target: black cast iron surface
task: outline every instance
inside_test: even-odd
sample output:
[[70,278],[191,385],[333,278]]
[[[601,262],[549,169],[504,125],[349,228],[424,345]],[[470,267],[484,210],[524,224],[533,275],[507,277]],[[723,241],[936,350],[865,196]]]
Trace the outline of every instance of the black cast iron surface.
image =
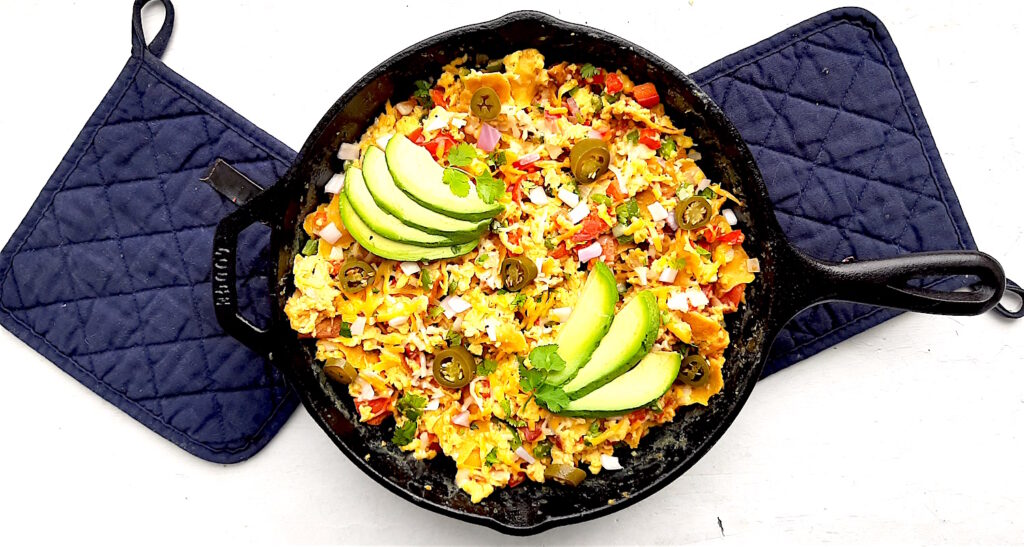
[[[400,52],[365,75],[334,104],[311,133],[290,171],[280,182],[225,219],[218,228],[214,248],[214,289],[217,314],[226,331],[265,355],[285,374],[309,411],[351,462],[390,490],[422,507],[510,534],[527,534],[608,514],[645,498],[675,479],[705,454],[733,420],[757,381],[775,335],[794,314],[815,303],[838,299],[933,313],[975,315],[997,304],[1006,284],[1001,268],[990,256],[975,252],[926,253],[881,261],[828,264],[808,258],[789,245],[775,219],[763,180],[747,147],[721,111],[685,74],[639,46],[602,31],[561,21],[539,12],[523,12],[440,34]],[[471,65],[524,48],[538,48],[550,63],[599,61],[603,66],[620,68],[635,80],[655,82],[670,117],[694,139],[703,157],[699,164],[708,176],[736,194],[746,205],[739,214],[748,253],[761,261],[761,272],[746,290],[746,303],[727,323],[732,343],[726,352],[725,388],[705,407],[695,405],[679,413],[674,422],[652,430],[637,450],[617,449],[624,470],[589,477],[577,488],[532,483],[500,490],[476,505],[454,485],[455,465],[444,456],[428,462],[415,460],[390,443],[392,428],[360,425],[350,397],[330,384],[315,364],[313,343],[298,340],[282,311],[294,287],[290,273],[293,258],[303,237],[300,220],[321,202],[322,186],[341,166],[334,156],[340,144],[357,140],[391,98],[409,96],[415,80],[435,75],[455,57],[468,53]],[[238,314],[235,290],[235,248],[238,232],[256,221],[272,226],[272,251],[277,257],[275,316],[270,330],[259,330]],[[971,292],[943,293],[920,288],[927,277],[970,274],[978,280]]]

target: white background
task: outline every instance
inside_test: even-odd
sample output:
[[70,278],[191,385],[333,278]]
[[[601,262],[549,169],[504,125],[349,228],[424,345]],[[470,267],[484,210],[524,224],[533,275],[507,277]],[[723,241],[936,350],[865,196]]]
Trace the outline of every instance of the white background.
[[[106,543],[160,542],[449,543],[760,543],[773,540],[792,542],[1011,543],[1024,539],[1024,327],[989,314],[975,319],[904,315],[763,381],[727,435],[691,471],[651,498],[609,517],[520,540],[430,513],[385,491],[342,456],[302,410],[264,450],[245,464],[216,466],[188,455],[104,402],[5,331],[0,332],[3,373],[0,389],[0,543],[102,541]],[[175,35],[165,56],[166,63],[297,150],[324,110],[358,77],[386,57],[420,39],[458,25],[488,19],[513,9],[532,7],[569,20],[591,24],[640,43],[688,72],[836,5],[821,2],[739,1],[572,3],[566,9],[542,2],[299,2],[178,0]],[[1020,2],[866,2],[894,35],[980,248],[999,258],[1011,276],[1024,277],[1020,208],[1024,195],[1020,55],[1023,49]],[[0,236],[6,240],[129,56],[130,2],[1,1],[0,13],[0,153],[6,173],[0,205]],[[161,9],[147,9],[146,26],[155,35]]]

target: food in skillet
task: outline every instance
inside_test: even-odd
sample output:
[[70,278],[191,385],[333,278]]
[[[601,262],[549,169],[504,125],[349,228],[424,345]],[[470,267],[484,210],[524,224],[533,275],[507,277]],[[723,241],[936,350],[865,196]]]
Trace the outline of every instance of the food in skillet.
[[522,50],[479,69],[467,69],[465,57],[450,63],[435,82],[418,81],[413,96],[385,109],[357,143],[344,143],[338,152],[347,169],[326,186],[331,199],[304,220],[309,240],[294,263],[295,292],[284,308],[295,331],[314,339],[327,378],[348,386],[361,420],[377,426],[394,417],[393,442],[422,460],[444,454],[457,463],[456,483],[477,502],[501,487],[551,480],[575,486],[590,473],[622,468],[612,449],[623,444],[635,448],[650,428],[673,419],[680,406],[707,403],[723,386],[721,370],[729,340],[722,316],[737,310],[759,264],[742,249],[744,234],[735,228],[737,200],[700,171],[695,143],[665,115],[653,83],[635,84],[625,75],[582,63],[547,66],[538,50]]

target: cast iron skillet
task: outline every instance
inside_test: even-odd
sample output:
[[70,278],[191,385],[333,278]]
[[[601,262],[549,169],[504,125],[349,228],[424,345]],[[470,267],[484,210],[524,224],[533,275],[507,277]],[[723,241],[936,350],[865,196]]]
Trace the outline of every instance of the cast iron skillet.
[[[776,220],[761,174],[740,135],[719,109],[685,74],[651,53],[617,36],[534,12],[522,11],[434,36],[395,55],[365,75],[330,108],[308,138],[294,164],[280,182],[224,219],[217,228],[214,249],[214,295],[217,316],[225,331],[266,356],[285,375],[312,416],[354,464],[396,494],[436,512],[512,534],[532,534],[551,527],[588,520],[624,508],[666,486],[705,454],[733,420],[759,377],[773,340],[787,320],[806,307],[833,299],[936,314],[975,315],[994,307],[1004,292],[1005,280],[1000,264],[984,253],[966,251],[913,254],[891,259],[838,264],[821,262],[803,255],[788,243]],[[726,353],[725,388],[707,407],[693,406],[678,414],[674,422],[652,430],[634,454],[627,448],[617,451],[626,469],[588,477],[578,488],[532,484],[500,490],[476,505],[453,484],[454,465],[442,456],[431,462],[416,461],[389,442],[392,427],[359,425],[350,397],[343,389],[336,391],[313,361],[313,343],[299,341],[283,313],[284,304],[294,289],[289,269],[303,237],[300,220],[317,206],[322,186],[340,166],[334,156],[341,142],[355,141],[381,111],[386,100],[410,95],[415,80],[439,74],[442,66],[463,53],[497,58],[522,48],[538,48],[549,61],[599,62],[602,66],[621,68],[636,81],[654,81],[671,118],[694,138],[703,156],[700,166],[712,180],[720,181],[748,205],[739,211],[747,252],[760,260],[761,272],[746,291],[746,304],[727,321],[732,343]],[[271,226],[271,252],[277,259],[274,314],[270,328],[260,330],[238,313],[236,289],[236,249],[238,233],[255,222]],[[964,275],[977,279],[969,292],[943,292],[927,289],[927,280]]]

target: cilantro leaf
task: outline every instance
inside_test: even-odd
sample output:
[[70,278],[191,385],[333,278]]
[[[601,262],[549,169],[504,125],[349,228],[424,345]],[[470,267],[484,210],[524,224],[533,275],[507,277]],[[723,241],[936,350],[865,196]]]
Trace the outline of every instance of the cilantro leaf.
[[469,176],[461,170],[452,168],[445,168],[442,177],[442,181],[449,186],[452,193],[459,197],[467,197],[470,188],[469,181]]
[[553,446],[552,442],[545,440],[537,443],[533,450],[534,457],[539,458],[550,457],[552,448]]
[[535,369],[527,369],[524,365],[520,364],[519,368],[521,389],[527,392],[533,391],[544,382],[546,376],[543,371]]
[[401,447],[409,444],[414,440],[417,427],[417,424],[415,420],[407,420],[404,424],[395,427],[394,433],[392,437],[392,442]]
[[587,63],[580,67],[580,73],[583,78],[589,79],[599,74],[600,70],[590,63]]
[[496,447],[491,449],[485,457],[485,463],[490,466],[492,466],[498,462],[498,458],[496,450]]
[[496,168],[506,164],[507,160],[505,151],[495,151],[490,153],[487,157],[486,161],[492,168]]
[[315,239],[309,239],[305,244],[301,252],[302,256],[310,256],[314,255],[318,253],[319,245],[319,240]]
[[591,201],[597,204],[603,204],[607,206],[611,206],[613,202],[611,198],[605,194],[595,193],[590,196]]
[[505,192],[506,188],[504,182],[499,179],[494,178],[489,171],[484,171],[482,174],[476,177],[477,192],[482,201],[487,204],[491,204],[498,200]]
[[620,224],[628,224],[634,218],[639,217],[640,213],[639,204],[635,198],[630,198],[629,200],[619,205],[615,209],[615,213]]
[[557,354],[558,344],[546,344],[548,345],[539,346],[535,348],[530,352],[529,357],[533,369],[549,372],[554,372],[561,371],[565,365],[565,361]]
[[485,376],[495,372],[497,367],[497,361],[490,359],[485,359],[477,366],[477,374],[480,376]]
[[449,162],[452,166],[463,167],[470,165],[477,156],[475,148],[469,144],[462,143],[454,146],[448,151],[447,156]]
[[396,402],[396,409],[411,421],[417,420],[422,414],[423,409],[426,404],[427,400],[424,396],[411,393],[406,393]]
[[535,393],[536,400],[553,412],[558,412],[565,408],[570,402],[568,395],[559,387],[545,384],[538,389]]
[[627,133],[626,137],[629,142],[633,144],[637,144],[639,137],[639,132],[635,129]]
[[414,84],[416,88],[412,95],[420,105],[426,108],[433,108],[433,102],[430,96],[430,86],[429,82],[422,80],[417,80]]

